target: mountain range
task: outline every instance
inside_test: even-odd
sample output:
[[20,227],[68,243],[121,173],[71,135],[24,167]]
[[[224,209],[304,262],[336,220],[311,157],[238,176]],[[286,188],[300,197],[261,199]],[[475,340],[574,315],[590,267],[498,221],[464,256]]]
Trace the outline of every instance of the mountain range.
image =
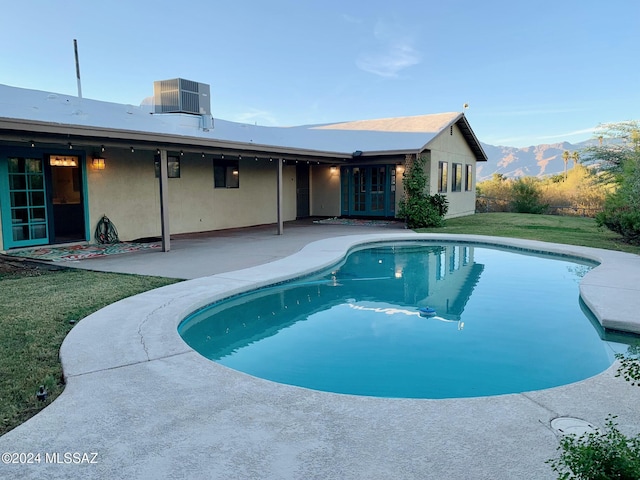
[[[477,181],[489,180],[495,172],[509,178],[515,178],[524,176],[543,177],[563,173],[565,166],[562,155],[564,151],[580,151],[586,147],[594,144],[594,140],[588,140],[574,144],[565,142],[550,144],[544,144],[520,148],[504,146],[497,146],[480,142],[488,158],[487,162],[481,162],[477,164]],[[569,169],[573,164],[571,158],[568,165]]]

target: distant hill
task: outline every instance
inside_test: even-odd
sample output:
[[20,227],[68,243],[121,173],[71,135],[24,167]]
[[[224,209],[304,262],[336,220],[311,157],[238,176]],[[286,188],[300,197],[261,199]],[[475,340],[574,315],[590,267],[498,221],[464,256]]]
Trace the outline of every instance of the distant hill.
[[[544,144],[521,148],[502,146],[497,146],[481,143],[488,157],[488,161],[477,163],[477,181],[489,180],[494,173],[499,173],[509,178],[515,178],[523,176],[529,176],[542,177],[562,173],[565,167],[562,155],[565,150],[570,152],[579,151],[592,144],[595,140],[589,140],[574,144],[566,142],[551,144]],[[571,158],[568,165],[570,169],[573,164]]]

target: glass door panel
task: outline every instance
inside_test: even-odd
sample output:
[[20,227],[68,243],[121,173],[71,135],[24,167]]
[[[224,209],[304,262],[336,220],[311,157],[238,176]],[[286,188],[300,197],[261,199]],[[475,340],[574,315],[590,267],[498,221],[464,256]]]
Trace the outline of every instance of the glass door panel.
[[42,159],[26,158],[10,158],[8,162],[8,175],[10,206],[12,223],[11,240],[16,246],[43,243],[47,242],[47,224],[45,188],[43,164]]
[[354,210],[357,212],[366,212],[366,195],[367,191],[366,186],[366,168],[359,168],[357,167],[353,169],[354,191]]
[[371,170],[371,194],[370,201],[371,207],[371,212],[376,212],[384,211],[385,207],[385,193],[386,179],[385,173],[386,167],[373,167]]

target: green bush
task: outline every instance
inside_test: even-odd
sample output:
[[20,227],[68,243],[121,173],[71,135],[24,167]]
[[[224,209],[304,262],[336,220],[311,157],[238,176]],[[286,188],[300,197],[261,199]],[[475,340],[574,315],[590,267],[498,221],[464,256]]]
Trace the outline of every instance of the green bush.
[[558,449],[561,453],[559,458],[546,461],[558,475],[559,480],[606,480],[610,479],[631,480],[640,480],[640,436],[628,438],[617,429],[617,425],[613,420],[616,416],[608,416],[604,431],[592,432],[581,436],[569,435],[562,437]]
[[636,245],[640,244],[640,167],[638,163],[640,159],[632,157],[624,161],[622,173],[619,178],[619,185],[618,189],[607,197],[605,201],[604,210],[596,216],[596,220],[599,226],[604,226],[622,236],[628,242]]
[[618,353],[614,355],[620,363],[615,377],[622,377],[626,381],[631,383],[631,385],[640,387],[640,344],[629,345],[626,355]]
[[[606,480],[610,479],[631,480],[640,479],[640,435],[628,438],[617,429],[617,424],[613,421],[616,417],[610,415],[607,419],[604,432],[594,432],[580,436],[571,435],[563,437],[558,448],[561,453],[558,458],[546,461],[559,476],[559,480]],[[640,344],[629,345],[627,354],[615,354],[616,358],[620,361],[616,376],[622,377],[633,385],[640,385]]]
[[419,157],[414,160],[408,159],[403,181],[404,191],[404,195],[400,202],[397,217],[405,219],[408,228],[412,229],[430,227],[439,227],[444,225],[444,217],[448,210],[448,202],[445,196],[439,194],[431,195],[425,193],[428,178],[425,172],[425,167],[426,159],[423,157]]
[[537,185],[535,180],[529,177],[523,177],[515,181],[512,186],[512,201],[511,206],[514,212],[519,213],[523,213],[542,214],[546,212],[548,205],[542,203],[541,199],[542,195]]

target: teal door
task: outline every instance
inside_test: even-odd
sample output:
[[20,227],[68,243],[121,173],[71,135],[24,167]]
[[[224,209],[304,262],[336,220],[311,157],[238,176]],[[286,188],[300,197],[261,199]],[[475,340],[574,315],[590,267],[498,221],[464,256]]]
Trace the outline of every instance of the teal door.
[[376,166],[365,166],[343,167],[341,173],[341,191],[342,215],[351,216],[391,217],[395,215],[395,165],[378,165]]
[[39,245],[48,243],[47,206],[47,200],[43,158],[9,157],[6,162],[0,162],[0,186],[3,193],[0,203],[2,210],[3,239],[5,248]]

